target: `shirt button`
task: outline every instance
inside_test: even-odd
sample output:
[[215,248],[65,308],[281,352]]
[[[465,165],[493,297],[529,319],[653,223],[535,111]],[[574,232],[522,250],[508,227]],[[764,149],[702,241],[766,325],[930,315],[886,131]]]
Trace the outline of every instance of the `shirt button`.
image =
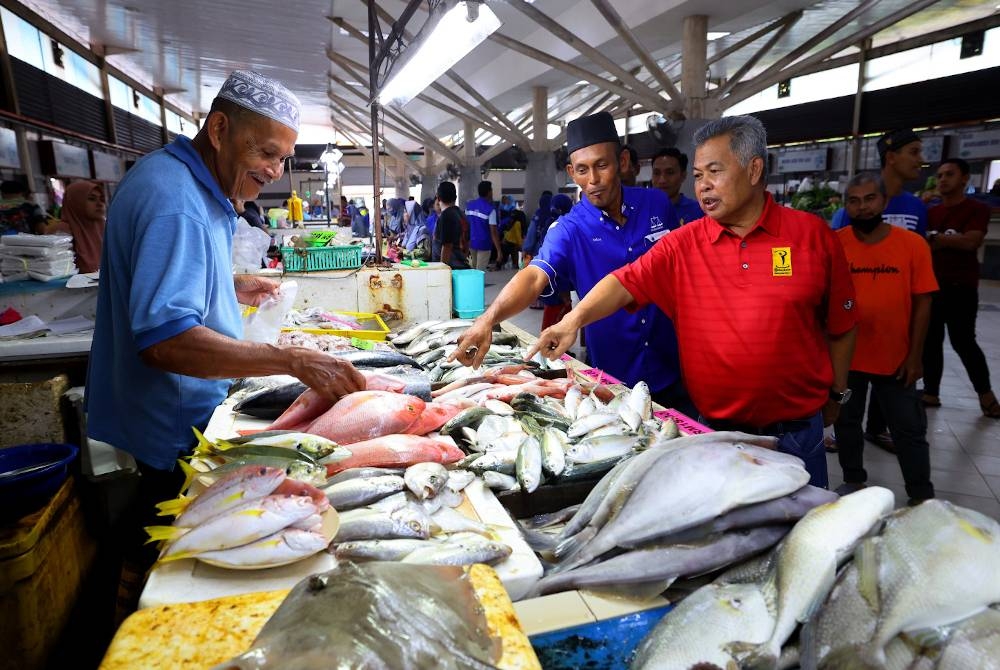
[[646,321],[643,317],[641,320],[641,324],[645,324],[646,322]]
[[742,242],[741,243],[741,248],[746,248],[748,246],[746,242],[744,241]]
[[620,226],[617,226],[616,224],[616,230],[620,230]]
[[629,247],[628,250],[630,252],[632,251],[632,247]]
[[648,341],[646,341],[645,343],[644,341],[644,346],[648,346]]
[[747,263],[743,263],[742,266],[743,269],[745,270],[749,268],[749,266]]

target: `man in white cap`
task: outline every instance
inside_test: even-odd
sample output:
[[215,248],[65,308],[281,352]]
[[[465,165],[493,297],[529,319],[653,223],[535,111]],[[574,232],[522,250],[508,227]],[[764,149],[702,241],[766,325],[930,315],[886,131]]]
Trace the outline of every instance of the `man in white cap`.
[[225,398],[231,377],[289,374],[332,399],[364,388],[364,379],[351,365],[321,352],[242,341],[241,305],[256,305],[278,288],[275,281],[253,276],[233,276],[231,251],[237,216],[230,199],[255,200],[263,186],[281,178],[285,160],[293,154],[299,123],[299,101],[283,84],[253,72],[233,72],[220,89],[201,130],[193,140],[180,135],[173,143],[142,158],[122,179],[108,210],[95,329],[87,380],[88,435],[131,453],[138,463],[142,480],[137,503],[131,506],[139,516],[151,513],[153,503],[176,496],[183,478],[174,462],[194,445],[192,426],[204,430],[216,406]]

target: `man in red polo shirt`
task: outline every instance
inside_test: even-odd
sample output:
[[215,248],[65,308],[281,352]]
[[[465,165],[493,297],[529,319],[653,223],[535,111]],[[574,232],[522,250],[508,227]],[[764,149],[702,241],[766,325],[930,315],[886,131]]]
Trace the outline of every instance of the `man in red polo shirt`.
[[854,289],[842,247],[824,221],[812,215],[777,205],[766,191],[766,131],[754,117],[738,116],[711,121],[695,134],[695,193],[706,216],[666,235],[648,253],[605,278],[558,324],[542,332],[534,348],[555,359],[575,342],[577,330],[622,308],[635,309],[653,302],[675,321],[682,373],[693,401],[710,427],[779,436],[779,449],[803,458],[814,485],[828,485],[822,429],[833,422],[847,398],[847,377],[854,346],[855,330]]

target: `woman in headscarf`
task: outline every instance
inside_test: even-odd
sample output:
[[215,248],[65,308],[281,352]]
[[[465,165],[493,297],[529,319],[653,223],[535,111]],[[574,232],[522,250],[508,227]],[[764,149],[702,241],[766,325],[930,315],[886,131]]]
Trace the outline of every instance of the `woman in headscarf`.
[[92,181],[80,181],[70,184],[65,190],[61,214],[61,219],[72,235],[77,267],[81,273],[96,272],[100,267],[102,247],[106,220],[106,203],[103,185]]

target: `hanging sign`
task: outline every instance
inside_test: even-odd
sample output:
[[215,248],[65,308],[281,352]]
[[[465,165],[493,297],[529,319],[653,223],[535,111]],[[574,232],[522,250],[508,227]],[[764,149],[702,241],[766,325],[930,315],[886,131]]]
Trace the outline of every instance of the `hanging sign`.
[[784,173],[827,171],[829,155],[828,149],[821,149],[785,152],[778,155],[778,173]]
[[964,159],[989,158],[1000,158],[1000,129],[959,135],[958,140],[958,156]]
[[110,182],[120,182],[124,175],[124,170],[122,160],[117,156],[96,151],[92,151],[91,155],[93,167],[93,173],[94,179]]
[[89,151],[85,148],[75,146],[56,141],[40,141],[39,146],[39,155],[43,174],[50,176],[74,178],[92,178]]

